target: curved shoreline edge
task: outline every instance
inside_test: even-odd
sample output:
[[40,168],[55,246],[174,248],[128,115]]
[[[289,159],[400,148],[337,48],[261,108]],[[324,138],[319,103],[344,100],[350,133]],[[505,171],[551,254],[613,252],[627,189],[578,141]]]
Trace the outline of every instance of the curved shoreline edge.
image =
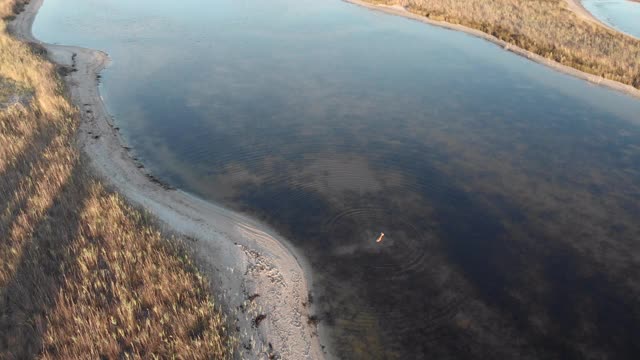
[[566,0],[569,10],[573,11],[575,14],[584,19],[595,23],[608,29],[636,39],[640,39],[633,35],[616,28],[602,20],[597,17],[593,14],[583,5],[582,0]]
[[113,123],[99,92],[99,73],[110,64],[108,55],[100,51],[78,47],[42,43],[32,35],[32,25],[44,0],[31,0],[9,25],[9,31],[21,41],[37,43],[45,47],[51,62],[74,69],[64,78],[72,102],[78,107],[81,118],[77,139],[78,145],[88,157],[93,170],[108,184],[132,203],[145,209],[157,218],[169,231],[178,233],[192,240],[190,246],[201,271],[213,285],[215,298],[227,311],[229,319],[239,330],[238,356],[244,359],[264,359],[273,354],[285,359],[321,359],[325,357],[318,333],[323,333],[322,325],[318,330],[307,321],[314,310],[308,300],[311,281],[311,269],[305,258],[271,228],[248,217],[206,201],[180,190],[168,189],[140,168],[130,155]]
[[[480,38],[501,47],[506,50],[535,62],[546,66],[556,71],[584,80],[593,84],[611,89],[634,97],[640,99],[640,90],[632,86],[581,71],[572,67],[564,65],[499,39],[482,31],[467,27],[462,25],[454,24],[443,21],[436,21],[420,15],[412,13],[403,7],[398,5],[393,6],[381,4],[375,4],[360,0],[342,0],[342,1],[375,11],[378,11],[397,16],[403,17],[420,22],[431,25],[451,30],[458,31]],[[592,20],[610,29],[612,28],[598,20],[585,10],[584,10]],[[615,29],[612,30],[615,31],[625,35],[632,36]],[[567,0],[569,4],[578,0]]]
[[582,3],[582,0],[565,0],[567,4],[569,9],[582,18],[590,21],[595,22],[609,29],[615,31],[619,31],[608,24],[600,20],[591,13],[586,8]]

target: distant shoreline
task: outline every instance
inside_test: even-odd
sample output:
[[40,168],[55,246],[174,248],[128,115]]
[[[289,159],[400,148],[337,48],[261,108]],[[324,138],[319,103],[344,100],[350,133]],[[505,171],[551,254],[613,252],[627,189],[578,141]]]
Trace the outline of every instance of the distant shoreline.
[[108,55],[100,51],[78,47],[42,43],[32,35],[32,25],[44,0],[31,0],[24,9],[9,25],[10,32],[22,41],[36,43],[44,47],[50,60],[71,70],[65,78],[71,100],[79,108],[81,123],[77,137],[79,146],[88,157],[93,168],[101,177],[132,203],[144,208],[159,219],[169,229],[194,240],[192,246],[201,271],[214,285],[214,296],[229,310],[237,312],[227,314],[232,318],[237,317],[236,324],[239,328],[241,358],[246,359],[262,359],[274,354],[284,359],[321,359],[325,357],[315,327],[307,321],[315,309],[308,301],[311,279],[311,269],[305,258],[271,228],[252,219],[163,184],[142,169],[132,158],[121,140],[119,132],[113,124],[100,95],[98,87],[99,74],[110,62]]
[[[640,90],[629,85],[584,72],[569,66],[564,65],[499,39],[482,31],[458,24],[453,24],[448,22],[435,20],[413,13],[398,5],[392,6],[379,4],[375,4],[362,0],[341,0],[346,2],[372,10],[384,12],[388,14],[404,17],[413,20],[451,30],[463,32],[488,41],[508,51],[549,67],[556,71],[570,75],[597,85],[605,87],[640,99]],[[567,0],[569,4],[577,0]],[[591,14],[587,12],[592,19],[596,19]],[[599,20],[598,23],[602,24]]]
[[570,10],[582,18],[586,20],[594,22],[610,30],[622,33],[626,35],[631,36],[631,35],[624,33],[599,19],[586,9],[582,3],[582,0],[566,0]]
[[[638,39],[638,37],[618,29],[607,23],[598,18],[594,15],[583,5],[582,0],[566,0],[569,6],[572,11],[580,16],[589,20],[597,23],[604,27],[616,32],[620,33],[633,38]],[[640,0],[626,0],[632,2],[640,3]]]

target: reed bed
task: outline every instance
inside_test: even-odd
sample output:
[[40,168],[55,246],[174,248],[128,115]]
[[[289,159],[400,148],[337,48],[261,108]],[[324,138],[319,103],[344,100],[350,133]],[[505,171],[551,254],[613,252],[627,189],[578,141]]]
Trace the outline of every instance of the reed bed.
[[568,9],[566,0],[364,0],[373,3],[381,3],[389,5],[402,5],[409,11],[437,21],[444,21],[473,28],[557,62],[585,72],[623,83],[640,89],[640,41],[629,36],[606,28],[591,21],[583,19]]

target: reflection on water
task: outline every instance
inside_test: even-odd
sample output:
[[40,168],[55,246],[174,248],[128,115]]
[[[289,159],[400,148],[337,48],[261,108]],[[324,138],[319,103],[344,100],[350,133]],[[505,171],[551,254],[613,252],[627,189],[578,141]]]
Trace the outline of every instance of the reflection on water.
[[629,34],[640,37],[640,3],[633,0],[581,0],[585,8],[599,19],[608,24]]
[[115,64],[105,73],[103,91],[112,112],[134,150],[156,174],[174,184],[269,222],[303,250],[313,265],[320,322],[330,328],[334,355],[351,359],[402,358],[628,358],[640,352],[635,336],[640,333],[640,248],[640,154],[639,101],[560,74],[471,37],[334,1],[288,0],[260,1],[166,2],[110,0],[47,0],[34,31],[43,40],[79,44],[108,50]]

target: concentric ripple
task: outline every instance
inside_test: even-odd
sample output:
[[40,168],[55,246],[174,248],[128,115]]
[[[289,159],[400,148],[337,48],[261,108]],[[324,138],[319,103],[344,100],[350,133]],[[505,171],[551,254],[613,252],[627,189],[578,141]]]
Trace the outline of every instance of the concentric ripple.
[[[333,251],[336,257],[370,257],[374,258],[362,265],[370,271],[374,271],[375,275],[390,279],[404,275],[411,272],[419,272],[426,266],[425,261],[428,247],[431,242],[432,236],[417,224],[411,222],[401,215],[391,210],[379,208],[354,208],[342,212],[328,220],[324,227],[326,235],[335,246]],[[375,242],[383,234],[382,242]]]

